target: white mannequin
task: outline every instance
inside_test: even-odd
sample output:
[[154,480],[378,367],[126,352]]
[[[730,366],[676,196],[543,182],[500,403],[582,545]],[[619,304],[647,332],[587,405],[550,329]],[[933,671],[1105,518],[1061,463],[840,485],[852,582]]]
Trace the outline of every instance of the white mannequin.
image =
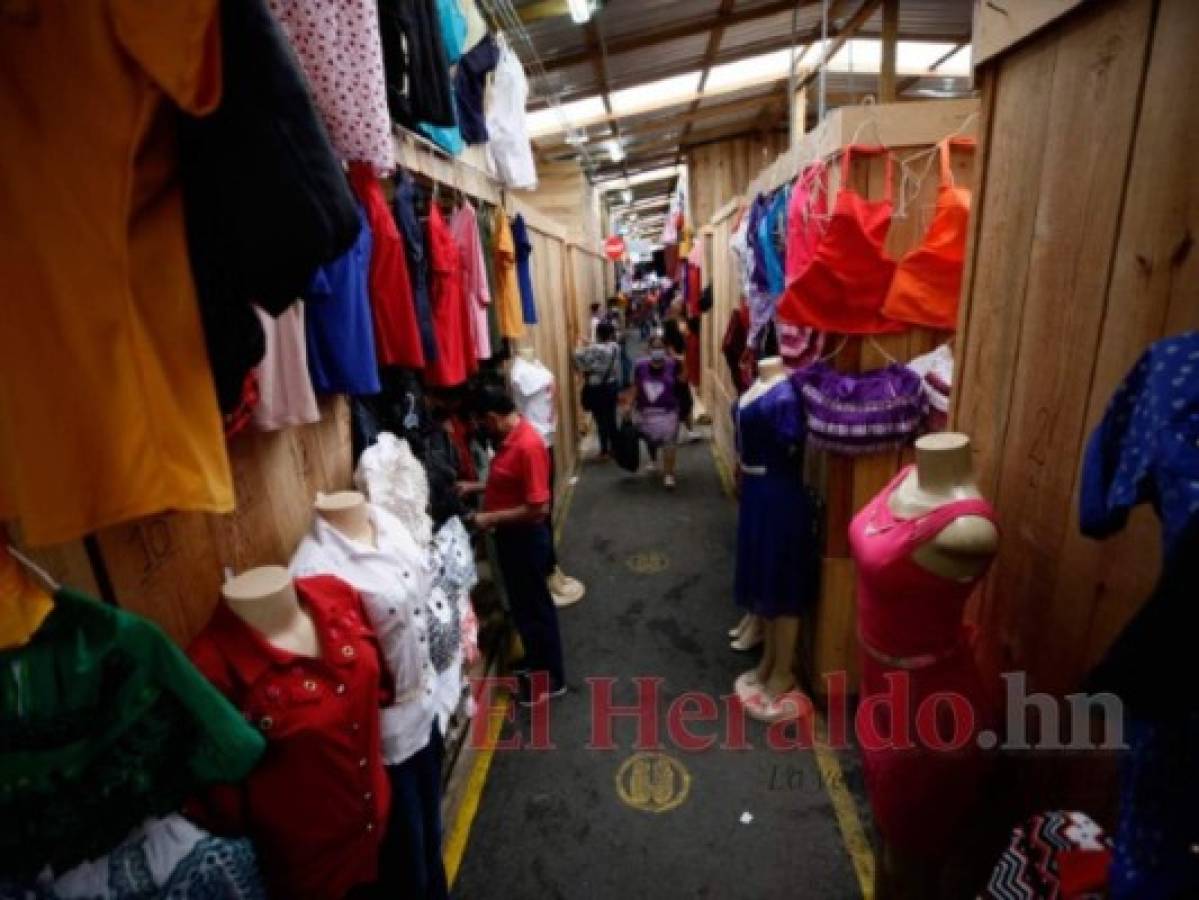
[[314,507],[317,513],[333,527],[352,540],[367,546],[376,547],[376,537],[365,495],[356,491],[342,491],[331,494],[318,493]]
[[[951,502],[966,499],[983,499],[973,476],[969,436],[960,433],[942,432],[922,436],[916,443],[916,468],[894,491],[887,502],[891,512],[900,519],[912,519]],[[985,570],[998,548],[999,534],[993,523],[982,516],[967,515],[958,518],[913,552],[912,559],[919,565],[943,577],[957,581],[968,581],[978,577]]]
[[320,656],[320,646],[314,623],[306,610],[300,605],[290,573],[283,566],[266,566],[251,569],[226,581],[221,590],[224,601],[230,609],[272,645],[299,655],[315,657]]

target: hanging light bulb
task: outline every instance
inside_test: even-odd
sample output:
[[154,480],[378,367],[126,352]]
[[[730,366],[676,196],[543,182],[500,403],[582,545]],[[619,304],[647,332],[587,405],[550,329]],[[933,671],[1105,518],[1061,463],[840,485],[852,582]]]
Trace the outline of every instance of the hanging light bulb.
[[583,24],[590,20],[591,15],[590,0],[568,0],[567,4],[572,21],[577,24]]
[[611,161],[617,163],[623,160],[625,155],[623,148],[618,138],[614,138],[607,141],[606,145]]

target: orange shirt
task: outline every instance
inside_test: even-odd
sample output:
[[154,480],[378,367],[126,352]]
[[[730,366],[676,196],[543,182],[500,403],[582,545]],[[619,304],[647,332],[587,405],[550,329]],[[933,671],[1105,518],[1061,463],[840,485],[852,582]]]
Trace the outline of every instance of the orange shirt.
[[38,0],[0,6],[0,269],[5,273],[0,316],[0,519],[19,518],[25,538],[34,545],[68,540],[109,524],[169,509],[228,511],[233,505],[232,484],[185,242],[174,128],[175,105],[192,114],[211,112],[221,91],[218,0],[87,0]]
[[519,339],[524,333],[524,321],[517,277],[515,247],[512,231],[506,215],[502,209],[497,208],[494,213],[494,244],[496,282],[493,302],[497,305],[500,333],[504,338]]

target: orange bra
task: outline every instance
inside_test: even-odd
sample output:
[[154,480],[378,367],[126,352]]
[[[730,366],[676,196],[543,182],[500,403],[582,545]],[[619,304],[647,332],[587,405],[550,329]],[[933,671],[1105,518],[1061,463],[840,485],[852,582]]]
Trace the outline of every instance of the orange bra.
[[977,142],[971,138],[950,138],[939,143],[940,181],[933,218],[923,241],[899,260],[882,308],[883,314],[894,321],[944,330],[956,330],[971,194],[969,188],[955,186],[950,164],[950,153],[953,148],[974,151]]
[[[892,161],[886,148],[852,145],[845,148],[841,163],[841,183],[828,224],[807,267],[787,286],[778,306],[777,315],[786,322],[844,334],[877,334],[903,330],[905,325],[882,316],[881,308],[891,282],[896,263],[885,254],[884,245],[890,226],[892,211]],[[851,163],[854,155],[884,155],[886,163],[884,197],[879,200],[869,200],[857,192],[850,183]]]

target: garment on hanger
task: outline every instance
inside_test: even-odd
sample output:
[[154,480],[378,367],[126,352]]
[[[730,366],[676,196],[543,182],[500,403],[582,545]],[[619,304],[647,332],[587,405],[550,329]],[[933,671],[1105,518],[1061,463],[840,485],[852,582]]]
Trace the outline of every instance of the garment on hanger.
[[406,253],[399,230],[372,169],[364,163],[350,164],[350,181],[364,211],[372,236],[369,272],[369,290],[377,361],[380,365],[422,368],[425,363]]
[[460,254],[464,300],[472,335],[474,356],[478,360],[488,359],[491,355],[487,308],[491,300],[477,217],[473,206],[468,202],[463,202],[455,211],[451,218],[450,227]]
[[491,99],[487,109],[486,124],[490,139],[489,146],[500,177],[509,188],[533,190],[537,185],[537,175],[527,128],[526,109],[528,85],[520,60],[505,42],[501,42],[500,53],[491,89]]
[[524,328],[521,291],[518,282],[516,245],[511,227],[502,209],[497,208],[493,220],[495,247],[494,254],[497,288],[494,300],[497,306],[500,329],[505,338],[516,340],[523,336]]
[[433,707],[427,702],[429,653],[424,605],[432,584],[429,548],[421,545],[401,520],[373,503],[368,510],[375,537],[375,546],[361,544],[341,532],[318,514],[294,553],[289,566],[294,578],[332,574],[358,590],[368,619],[377,637],[384,664],[394,683],[393,699],[382,711],[381,732],[384,760],[388,766],[400,764],[427,745],[433,718]]
[[528,325],[535,325],[538,321],[536,302],[533,286],[531,267],[531,259],[533,248],[523,215],[517,213],[512,222],[512,231],[516,256],[516,266],[521,302],[523,324]]
[[828,176],[824,162],[818,160],[807,165],[797,177],[790,196],[786,220],[785,282],[790,285],[807,269],[815,255],[816,249],[827,226],[828,206]]
[[513,359],[510,377],[513,397],[521,414],[534,426],[548,447],[553,447],[556,429],[556,399],[554,374],[540,361],[529,361],[518,355]]
[[318,898],[344,897],[354,886],[374,884],[378,871],[379,847],[389,812],[390,791],[380,750],[380,708],[391,696],[389,680],[381,668],[377,643],[357,592],[342,580],[331,576],[315,576],[294,581],[297,597],[311,616],[322,654],[311,658],[276,647],[222,603],[187,651],[198,668],[266,738],[267,750],[262,762],[239,783],[213,788],[197,811],[202,820],[212,820],[215,830],[246,834],[254,842],[271,897]]
[[[473,614],[469,595],[477,580],[473,552],[468,534],[457,516],[448,519],[437,531],[434,550],[434,588],[428,597],[428,618],[430,658],[437,675],[431,695],[443,735],[448,732],[450,718],[459,710],[469,687],[464,678],[463,662],[464,656],[463,629],[465,623]],[[468,704],[466,712],[473,715],[473,708]]]
[[63,587],[56,593],[54,609],[26,646],[0,653],[0,718],[9,737],[0,748],[0,821],[0,872],[14,878],[32,878],[46,865],[60,872],[113,849],[146,817],[175,811],[190,794],[208,785],[239,781],[249,773],[263,753],[263,740],[157,627],[146,620]]
[[924,421],[927,404],[920,376],[902,364],[895,363],[879,369],[857,374],[841,374],[825,362],[818,362],[797,372],[795,376],[805,402],[810,447],[849,456],[889,451],[904,446],[913,439]]
[[[841,182],[828,225],[806,270],[788,285],[778,306],[779,319],[792,323],[845,334],[877,334],[902,330],[906,326],[883,317],[881,309],[895,271],[895,262],[886,255],[884,248],[892,216],[892,161],[886,148],[851,145],[842,153]],[[853,162],[856,156],[884,156],[885,180],[883,197],[878,200],[868,200],[853,187]]]
[[[0,155],[5,161],[0,177],[6,232],[0,244],[0,268],[5,274],[4,320],[0,340],[0,520],[20,520],[25,539],[33,546],[69,541],[109,525],[170,509],[227,512],[233,508],[232,482],[186,246],[175,127],[180,110],[201,116],[216,110],[222,91],[217,0],[181,0],[162,10],[135,3],[36,4],[36,28],[8,18],[0,29]],[[54,77],[47,77],[47,60],[55,61]]]
[[745,610],[767,618],[801,615],[811,609],[817,597],[821,551],[818,541],[818,530],[803,482],[802,471],[805,434],[802,396],[789,378],[785,378],[745,405],[735,400],[732,409],[739,465],[742,473],[738,520],[734,593],[737,604]]
[[314,389],[320,393],[374,394],[380,391],[369,296],[369,281],[372,235],[363,212],[359,209],[361,227],[357,241],[345,254],[318,270],[305,294],[306,337],[309,369]]
[[467,29],[464,41],[464,47],[466,51],[476,48],[489,34],[487,23],[480,11],[477,4],[477,0],[457,0],[461,13],[465,20]]
[[493,357],[502,351],[504,339],[500,329],[498,287],[494,230],[495,208],[485,207],[476,216],[479,229],[480,239],[489,296],[491,300],[486,309],[489,346]]
[[424,232],[416,213],[415,203],[416,186],[411,176],[404,172],[397,175],[394,198],[394,216],[401,233],[406,256],[423,355],[426,365],[437,359],[438,351],[429,291],[428,258]]
[[266,353],[257,370],[259,400],[252,414],[253,425],[260,431],[270,431],[320,421],[320,414],[308,368],[304,302],[298,301],[275,318],[260,309],[257,313],[266,339]]
[[730,377],[738,394],[743,393],[753,381],[753,373],[746,373],[741,364],[742,359],[748,345],[748,335],[749,313],[747,305],[743,302],[731,313],[722,342],[721,349],[730,373]]
[[766,291],[775,303],[785,287],[784,276],[784,260],[782,248],[775,237],[785,231],[787,210],[787,196],[785,191],[779,189],[769,200],[765,210],[758,223],[758,240],[756,249],[761,261],[761,268],[764,279]]
[[[484,100],[488,75],[496,69],[500,56],[500,51],[495,39],[487,33],[460,60],[454,76],[455,98],[461,136],[467,144],[488,143],[489,135],[487,130]],[[469,6],[474,9],[474,0],[466,0]]]
[[392,117],[407,128],[414,128],[418,122],[447,126],[454,125],[453,91],[439,17],[434,0],[379,0],[378,5],[388,104]]
[[1083,812],[1055,810],[1034,815],[1013,830],[1008,847],[1003,852],[978,900],[1042,900],[1049,897],[1082,898],[1107,896],[1108,870],[1112,858],[1111,841],[1098,824]]
[[268,5],[289,39],[304,70],[307,83],[337,152],[343,160],[368,162],[381,175],[390,174],[395,165],[379,26],[379,11],[375,0],[268,0]]
[[267,900],[253,847],[248,839],[213,836],[179,815],[173,814],[147,820],[132,830],[122,842],[106,854],[62,872],[42,871],[33,881],[22,883],[0,875],[0,897],[24,900],[127,900],[153,897],[174,900]]
[[263,0],[221,4],[222,99],[214,113],[179,117],[179,153],[189,251],[204,325],[207,348],[221,409],[228,414],[243,400],[247,373],[263,358],[264,336],[251,304],[276,315],[289,306],[308,284],[316,268],[340,255],[352,244],[359,227],[352,196],[291,48]]
[[944,431],[948,424],[948,416],[954,368],[953,352],[949,344],[944,344],[908,362],[906,366],[922,378],[922,385],[927,403],[927,431]]
[[[890,847],[913,854],[934,855],[943,852],[975,802],[987,767],[976,739],[979,732],[996,724],[996,710],[971,652],[962,611],[982,574],[968,581],[955,581],[936,574],[916,563],[911,556],[959,517],[976,516],[995,522],[995,510],[983,499],[955,500],[912,519],[900,519],[891,511],[888,500],[913,469],[908,465],[852,519],[849,530],[850,548],[857,567],[857,622],[861,660],[861,701],[889,691],[888,674],[905,678],[910,699],[903,706],[907,723],[881,722],[870,716],[858,726],[867,729],[861,745],[868,797],[880,834]],[[888,738],[902,728],[917,736],[916,714],[929,696],[940,692],[951,693],[969,704],[975,718],[960,748],[952,753],[935,750],[913,736],[913,748],[896,747]]]
[[1109,402],[1104,417],[1087,442],[1080,481],[1080,528],[1085,535],[1102,539],[1123,529],[1134,506],[1150,502],[1161,521],[1164,567],[1156,589],[1116,639],[1087,681],[1087,689],[1114,690],[1126,703],[1125,735],[1130,748],[1121,762],[1121,788],[1110,893],[1117,898],[1189,896],[1199,890],[1199,863],[1192,848],[1199,839],[1193,810],[1199,801],[1199,777],[1191,762],[1199,751],[1199,711],[1193,698],[1162,688],[1178,681],[1178,661],[1192,652],[1188,638],[1195,624],[1193,597],[1199,554],[1199,354],[1199,331],[1190,331],[1154,342],[1131,369]]
[[427,383],[432,386],[449,387],[462,384],[477,365],[469,312],[465,306],[463,292],[463,271],[458,246],[436,203],[431,203],[427,225],[433,318],[438,347],[438,358],[426,367],[425,374]]
[[954,149],[974,151],[976,144],[972,138],[956,137],[943,140],[937,146],[940,180],[932,221],[921,242],[900,258],[882,308],[883,315],[899,322],[950,331],[956,331],[971,198],[970,188],[955,185],[952,172],[950,154]]

